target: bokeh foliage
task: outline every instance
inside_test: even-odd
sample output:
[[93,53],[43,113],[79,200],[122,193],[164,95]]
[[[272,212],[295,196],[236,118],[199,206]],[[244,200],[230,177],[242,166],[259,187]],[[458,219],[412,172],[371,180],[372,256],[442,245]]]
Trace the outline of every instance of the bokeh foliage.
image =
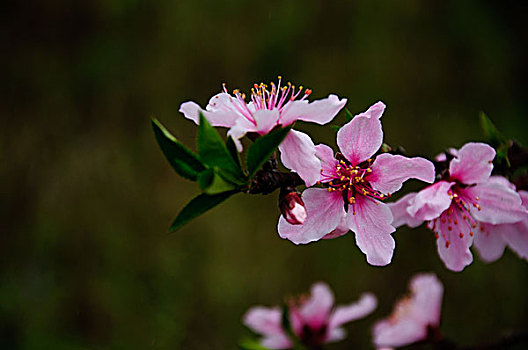
[[[501,261],[488,265],[477,260],[462,273],[447,272],[437,255],[431,231],[402,229],[395,233],[397,248],[392,265],[384,268],[368,267],[352,236],[298,247],[278,237],[276,196],[236,196],[170,236],[166,231],[175,213],[199,191],[199,187],[177,176],[158,149],[149,124],[152,116],[159,118],[185,145],[193,145],[197,128],[178,113],[179,104],[191,99],[203,104],[227,82],[229,88],[247,89],[255,82],[273,80],[278,75],[314,89],[314,99],[336,93],[349,99],[347,107],[355,114],[380,99],[389,105],[383,119],[386,142],[404,145],[410,155],[433,156],[446,147],[482,139],[477,113],[483,109],[504,134],[527,144],[526,117],[527,38],[524,34],[526,7],[522,2],[460,1],[267,1],[157,1],[123,0],[73,1],[59,0],[23,2],[10,0],[3,2],[0,36],[3,45],[2,62],[0,150],[2,244],[0,248],[0,347],[8,349],[72,349],[101,348],[234,349],[239,338],[250,333],[240,324],[241,315],[253,304],[280,304],[284,296],[307,291],[312,281],[325,280],[334,288],[339,303],[355,300],[363,290],[375,292],[380,300],[379,312],[350,326],[347,340],[328,348],[341,349],[369,346],[369,326],[389,311],[395,298],[405,291],[407,281],[414,272],[435,270],[446,285],[443,331],[462,344],[497,338],[503,331],[528,325],[528,266],[509,251]],[[333,129],[299,125],[312,134],[315,141],[336,145]],[[419,183],[409,183],[404,189],[416,189]]]

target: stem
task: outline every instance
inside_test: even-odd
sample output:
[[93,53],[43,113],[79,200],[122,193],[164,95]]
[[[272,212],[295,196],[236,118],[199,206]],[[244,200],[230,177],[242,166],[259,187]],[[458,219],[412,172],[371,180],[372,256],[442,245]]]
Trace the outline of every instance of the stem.
[[279,188],[288,187],[294,187],[304,185],[304,182],[297,173],[289,172],[289,173],[278,171],[276,164],[276,160],[272,158],[263,166],[263,169],[258,171],[253,179],[248,192],[251,194],[268,194]]

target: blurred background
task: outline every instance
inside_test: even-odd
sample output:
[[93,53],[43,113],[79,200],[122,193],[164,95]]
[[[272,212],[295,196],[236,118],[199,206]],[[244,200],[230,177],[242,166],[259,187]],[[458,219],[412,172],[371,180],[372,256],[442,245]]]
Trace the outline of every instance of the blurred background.
[[[466,142],[482,140],[477,113],[483,109],[506,135],[528,144],[526,3],[510,1],[407,1],[391,2],[314,0],[294,1],[158,1],[154,0],[26,1],[2,1],[1,19],[2,65],[0,149],[1,198],[0,291],[0,349],[236,349],[239,339],[252,334],[239,322],[244,312],[254,304],[279,305],[285,297],[308,291],[312,282],[325,281],[334,289],[338,304],[355,301],[364,290],[379,296],[379,308],[372,316],[348,325],[349,338],[327,349],[369,348],[371,323],[387,314],[415,271],[434,271],[445,284],[443,332],[461,344],[474,344],[496,339],[509,330],[521,329],[528,324],[528,264],[508,250],[500,261],[486,265],[478,259],[461,273],[446,271],[437,254],[433,234],[425,229],[401,229],[396,232],[397,246],[392,264],[384,268],[369,267],[351,235],[298,247],[277,237],[277,193],[265,197],[240,194],[171,235],[167,230],[180,208],[200,191],[196,185],[176,176],[158,148],[149,123],[154,115],[183,142],[193,147],[196,127],[178,112],[181,102],[193,100],[203,105],[220,90],[222,82],[247,92],[254,82],[275,80],[278,75],[312,89],[314,100],[335,93],[348,99],[348,108],[356,114],[380,99],[388,105],[383,121],[386,142],[404,146],[410,155],[434,156],[448,146],[459,147]],[[335,132],[328,127],[300,124],[299,129],[310,132],[315,141],[335,145]],[[418,188],[419,183],[409,182],[402,192]],[[343,114],[334,123],[344,123]]]

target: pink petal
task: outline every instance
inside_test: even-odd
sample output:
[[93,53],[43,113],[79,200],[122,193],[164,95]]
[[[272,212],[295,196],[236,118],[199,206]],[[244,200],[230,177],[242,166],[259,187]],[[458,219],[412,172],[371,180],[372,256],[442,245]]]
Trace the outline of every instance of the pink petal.
[[260,342],[262,346],[268,349],[278,350],[287,349],[291,349],[293,345],[291,341],[287,335],[286,334],[282,334],[280,335],[267,336],[263,338],[262,338],[261,342]]
[[505,241],[512,250],[523,259],[528,260],[528,218],[522,221],[514,224],[510,224],[500,225],[503,226],[502,236]]
[[271,308],[264,307],[260,306],[256,306],[248,310],[243,317],[243,322],[247,327],[260,334],[269,336],[276,335],[280,335],[284,333],[282,329],[281,321],[282,315],[281,309],[277,307]]
[[320,144],[315,146],[316,150],[316,156],[320,159],[321,163],[321,169],[322,167],[320,181],[322,182],[326,182],[330,181],[337,176],[336,168],[338,163],[334,156],[334,151],[328,146],[324,144]]
[[456,157],[457,155],[458,157],[458,150],[457,150],[453,148],[448,148],[446,151],[439,154],[433,159],[438,162],[442,162],[447,160],[446,152]]
[[409,158],[399,155],[394,155],[386,153],[377,156],[372,166],[372,173],[368,176],[368,180],[374,189],[386,194],[395,192],[401,189],[403,182],[411,178],[415,178],[430,183],[434,182],[435,176],[435,169],[433,163],[421,157]]
[[280,117],[280,123],[283,125],[289,125],[297,120],[301,120],[309,122],[313,122],[322,125],[326,124],[332,120],[346,104],[347,99],[339,99],[338,96],[331,94],[328,98],[315,101],[309,103],[305,100],[291,101],[284,109]]
[[293,171],[297,172],[304,181],[307,187],[313,186],[320,179],[321,165],[321,161],[316,156],[316,151],[314,143],[309,136],[304,133],[295,130],[291,130],[279,147],[281,154],[281,161],[285,167]]
[[201,109],[199,105],[194,102],[190,101],[181,104],[179,111],[184,114],[185,118],[189,119],[193,121],[197,124],[199,123],[199,117],[200,111],[209,122],[214,126],[230,127],[234,125],[238,119],[243,117],[239,113],[229,110],[222,110],[208,111]]
[[420,324],[410,319],[404,319],[394,322],[390,319],[386,320],[383,320],[375,324],[373,328],[373,341],[376,347],[398,347],[408,345],[417,342],[426,338],[427,334],[427,329]]
[[509,180],[502,176],[495,175],[490,177],[487,182],[493,183],[497,183],[509,188],[513,190],[517,190],[516,189],[515,185],[510,182]]
[[349,232],[349,229],[347,224],[346,223],[345,215],[344,214],[341,220],[341,221],[337,227],[331,232],[325,235],[322,239],[332,239],[337,238],[344,235]]
[[313,241],[317,241],[336,228],[345,214],[343,206],[343,200],[341,194],[337,192],[329,192],[325,189],[319,188],[310,188],[305,190],[302,197],[307,211],[307,217],[304,223],[300,225],[291,225],[281,216],[279,220],[278,231],[281,238],[288,239],[296,244],[305,244]]
[[390,225],[393,219],[390,209],[386,204],[372,200],[363,196],[357,196],[355,204],[349,206],[346,217],[347,223],[350,229],[355,232],[356,243],[362,252],[366,254],[368,263],[372,265],[381,266],[389,264],[392,258],[395,242],[391,234],[395,231],[394,227]]
[[360,299],[356,302],[345,306],[340,306],[336,308],[333,312],[330,317],[329,324],[329,328],[332,329],[337,328],[346,323],[349,322],[366,317],[368,315],[374,311],[377,306],[377,299],[373,294],[367,293],[362,295]]
[[502,233],[506,228],[506,226],[510,226],[511,224],[496,225],[486,224],[481,224],[481,228],[477,230],[474,239],[474,245],[478,252],[481,259],[487,262],[492,262],[498,260],[503,254],[506,244],[505,240],[503,238]]
[[444,181],[439,182],[427,187],[419,192],[417,194],[407,210],[410,216],[418,220],[431,220],[440,216],[440,214],[450,206],[452,201],[448,193],[449,189],[455,184]]
[[356,115],[355,117],[365,117],[377,119],[380,119],[386,107],[386,106],[383,102],[379,101],[378,102],[369,107],[367,111],[361,113]]
[[471,207],[471,214],[476,220],[487,223],[495,224],[512,223],[520,221],[528,216],[528,212],[522,205],[522,201],[518,193],[503,183],[495,182],[484,182],[472,187],[468,187],[459,191],[467,203],[474,203],[481,206],[479,211],[476,207]]
[[238,152],[242,152],[243,149],[240,140],[243,137],[249,132],[256,132],[256,126],[249,121],[245,118],[241,116],[232,127],[228,130],[227,135],[232,137],[237,147]]
[[327,331],[328,333],[327,337],[326,342],[330,343],[331,342],[337,342],[342,340],[346,338],[346,331],[342,328],[334,328]]
[[413,228],[421,225],[424,220],[416,219],[408,213],[407,209],[410,205],[414,199],[417,193],[409,193],[397,201],[390,203],[386,203],[389,207],[393,216],[393,221],[391,225],[396,228],[403,225],[406,225]]
[[262,135],[267,133],[276,126],[279,118],[279,110],[277,109],[270,110],[264,109],[266,110],[257,110],[253,113],[253,117],[256,122],[256,131]]
[[410,288],[412,295],[412,310],[413,318],[421,321],[423,325],[439,326],[440,322],[441,309],[443,293],[443,285],[434,274],[431,273],[427,274],[419,274],[414,276],[410,283]]
[[355,117],[353,120],[343,126],[337,133],[337,143],[341,152],[354,166],[368,159],[377,152],[377,150],[382,146],[383,136],[381,122],[377,119],[365,117]]
[[311,289],[311,297],[299,308],[299,313],[305,325],[309,326],[313,329],[318,329],[328,323],[329,315],[334,303],[334,296],[328,285],[320,282],[313,285]]
[[377,347],[398,347],[408,345],[423,340],[427,337],[427,325],[438,326],[440,320],[441,304],[443,292],[443,286],[434,274],[419,274],[412,278],[410,285],[411,296],[399,301],[396,305],[391,316],[375,324],[373,328],[374,342]]
[[453,212],[457,214],[456,218],[459,224],[450,223],[448,219],[447,211],[442,214],[436,223],[437,227],[435,231],[438,233],[437,248],[440,257],[448,269],[455,271],[461,271],[468,265],[472,263],[473,257],[469,249],[473,241],[472,228],[463,218],[464,213],[460,212],[456,207],[451,207],[449,210],[453,209]]
[[495,150],[487,144],[481,143],[466,143],[459,151],[457,157],[450,161],[449,171],[451,178],[456,179],[465,184],[473,184],[482,182],[487,180],[489,177],[493,168],[493,160],[495,156]]

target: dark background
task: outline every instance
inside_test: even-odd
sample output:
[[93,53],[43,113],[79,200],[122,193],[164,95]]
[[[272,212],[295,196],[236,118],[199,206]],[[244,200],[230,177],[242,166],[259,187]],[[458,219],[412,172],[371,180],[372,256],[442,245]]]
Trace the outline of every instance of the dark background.
[[[438,257],[432,232],[422,229],[396,231],[397,248],[391,265],[381,268],[369,266],[355,244],[353,235],[298,247],[278,237],[276,196],[237,196],[170,236],[166,230],[180,208],[198,192],[197,186],[175,175],[157,147],[150,126],[150,116],[156,116],[185,143],[193,146],[196,127],[177,112],[181,103],[190,99],[204,105],[212,95],[220,91],[222,82],[246,92],[253,83],[282,77],[313,89],[313,99],[333,93],[349,98],[347,107],[355,114],[381,99],[389,106],[383,118],[386,142],[404,145],[410,155],[434,156],[447,146],[461,147],[465,142],[482,140],[477,113],[483,109],[505,134],[527,144],[527,67],[526,4],[510,1],[240,1],[148,1],[134,0],[64,1],[3,1],[1,6],[0,163],[1,228],[0,259],[0,348],[5,349],[235,349],[239,339],[250,334],[239,320],[252,304],[279,305],[285,296],[307,291],[314,281],[327,281],[335,291],[338,304],[353,301],[364,291],[373,291],[381,302],[375,314],[347,326],[350,337],[328,349],[369,348],[371,323],[389,312],[395,299],[405,292],[408,279],[417,271],[434,271],[445,284],[443,331],[459,343],[470,344],[496,339],[506,330],[521,329],[528,324],[528,265],[509,250],[497,263],[485,264],[475,256],[475,262],[461,273],[447,271]],[[318,142],[335,145],[335,133],[328,127],[301,125]],[[409,182],[403,191],[418,188],[419,183]],[[345,121],[340,114],[335,123]]]

